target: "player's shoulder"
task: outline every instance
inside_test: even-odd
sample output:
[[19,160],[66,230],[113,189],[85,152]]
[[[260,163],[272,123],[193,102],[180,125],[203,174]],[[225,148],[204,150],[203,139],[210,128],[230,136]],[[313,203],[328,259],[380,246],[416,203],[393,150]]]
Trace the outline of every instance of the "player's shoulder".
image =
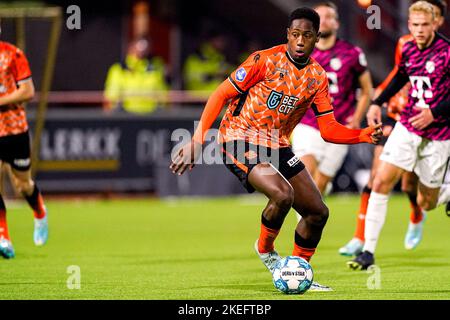
[[251,54],[250,56],[257,57],[258,59],[262,58],[265,59],[269,57],[270,56],[275,56],[285,52],[286,50],[286,46],[284,45],[279,45],[269,48],[265,49],[256,51]]
[[399,46],[403,46],[407,43],[412,43],[414,42],[414,38],[412,34],[407,34],[402,36],[398,39],[397,44]]
[[309,67],[314,71],[314,75],[319,78],[326,78],[326,72],[325,70],[315,58],[311,56],[310,59]]
[[347,51],[353,51],[359,53],[363,52],[363,50],[358,46],[346,40],[339,38],[338,37],[337,42],[339,46],[339,47]]
[[18,54],[23,54],[23,51],[19,48],[13,44],[5,41],[0,41],[0,50],[4,52],[8,52]]
[[2,50],[3,51],[10,51],[14,52],[15,51],[19,49],[14,45],[8,42],[4,41],[0,41],[0,47]]
[[436,35],[437,39],[442,41],[448,45],[450,45],[450,39],[441,33],[437,32],[436,31]]

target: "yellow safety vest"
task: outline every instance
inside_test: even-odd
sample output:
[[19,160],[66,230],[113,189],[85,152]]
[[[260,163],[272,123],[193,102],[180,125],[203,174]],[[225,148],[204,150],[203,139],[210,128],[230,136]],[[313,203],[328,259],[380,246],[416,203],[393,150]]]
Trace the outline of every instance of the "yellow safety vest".
[[193,54],[186,59],[183,72],[184,73],[185,87],[188,90],[195,90],[211,92],[216,89],[221,82],[227,77],[225,76],[232,71],[232,67],[228,64],[227,64],[224,56],[209,44],[204,44],[201,49],[201,55]]
[[150,61],[146,59],[139,59],[128,54],[124,63],[116,63],[110,67],[105,84],[105,97],[116,105],[121,101],[124,109],[129,112],[136,113],[149,113],[154,111],[160,103],[153,98],[144,96],[156,91],[168,91],[168,86],[165,81],[164,70],[164,64],[161,58],[153,57]]

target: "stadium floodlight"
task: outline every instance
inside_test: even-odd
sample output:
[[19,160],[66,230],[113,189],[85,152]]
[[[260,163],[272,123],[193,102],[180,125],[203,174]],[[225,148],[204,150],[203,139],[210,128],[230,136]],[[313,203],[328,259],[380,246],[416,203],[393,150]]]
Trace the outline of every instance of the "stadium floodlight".
[[16,38],[15,45],[25,51],[26,36],[25,35],[25,23],[26,19],[42,19],[50,22],[51,26],[41,85],[33,135],[32,148],[32,175],[35,176],[38,165],[41,135],[44,127],[49,93],[52,81],[56,56],[61,29],[62,22],[62,11],[60,7],[33,7],[9,5],[2,5],[0,8],[0,19],[14,19],[16,26]]

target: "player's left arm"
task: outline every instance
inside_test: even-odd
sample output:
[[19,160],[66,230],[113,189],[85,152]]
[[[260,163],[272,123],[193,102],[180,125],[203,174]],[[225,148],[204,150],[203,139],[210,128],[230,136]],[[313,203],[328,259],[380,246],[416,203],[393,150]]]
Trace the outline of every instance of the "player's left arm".
[[358,78],[360,86],[360,96],[354,113],[352,119],[349,124],[349,127],[353,129],[359,129],[363,118],[366,113],[373,94],[373,86],[371,77],[370,72],[366,69]]
[[35,91],[34,85],[32,79],[30,78],[24,81],[19,82],[17,90],[14,91],[1,97],[0,98],[0,107],[7,106],[13,104],[18,104],[29,101],[34,97]]
[[414,128],[419,129],[417,130],[422,130],[429,126],[436,118],[441,117],[446,118],[450,118],[450,100],[445,101],[441,101],[435,108],[422,108],[420,113],[412,117],[408,120]]
[[347,144],[368,143],[377,144],[381,138],[382,134],[381,127],[381,123],[374,126],[370,126],[363,129],[350,129],[335,120],[333,108],[330,102],[328,87],[328,81],[325,77],[316,95],[312,104],[312,107],[315,114],[321,135],[325,141],[337,144]]

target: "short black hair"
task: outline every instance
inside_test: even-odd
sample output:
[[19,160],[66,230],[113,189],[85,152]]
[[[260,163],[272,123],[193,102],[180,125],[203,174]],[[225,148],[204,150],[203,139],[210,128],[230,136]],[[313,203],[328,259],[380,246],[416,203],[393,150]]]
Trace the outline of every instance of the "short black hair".
[[306,19],[312,22],[314,28],[317,33],[319,31],[320,23],[320,17],[316,11],[308,7],[302,7],[295,10],[290,14],[289,21],[289,27],[291,26],[293,21],[299,19]]
[[[441,13],[442,16],[445,17],[447,13],[447,4],[446,0],[424,0],[427,2],[438,7],[440,9]],[[414,1],[417,2],[418,0]]]

